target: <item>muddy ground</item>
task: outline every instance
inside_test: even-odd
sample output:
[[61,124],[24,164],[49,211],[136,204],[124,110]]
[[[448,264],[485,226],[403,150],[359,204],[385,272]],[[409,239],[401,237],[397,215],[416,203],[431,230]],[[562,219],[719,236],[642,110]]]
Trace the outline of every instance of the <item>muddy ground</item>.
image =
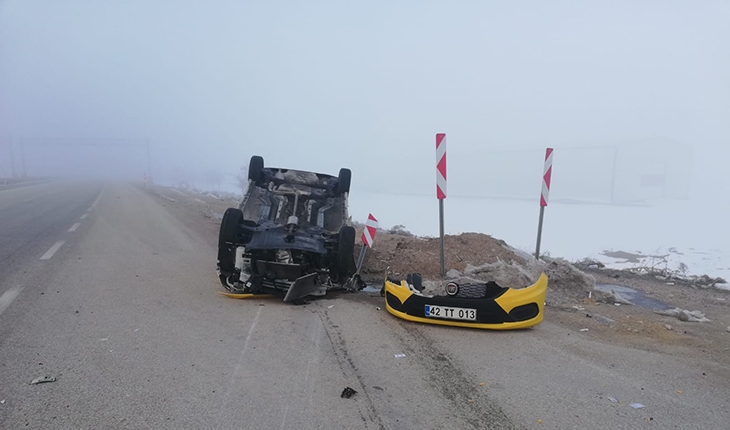
[[[474,277],[484,280],[495,280],[502,285],[517,288],[525,287],[535,281],[540,272],[545,272],[550,280],[545,318],[570,330],[598,341],[706,361],[725,367],[730,366],[730,292],[713,287],[705,288],[695,283],[658,279],[653,276],[600,268],[588,265],[574,265],[559,259],[537,262],[531,257],[511,248],[504,241],[480,233],[466,233],[446,237],[447,269],[459,271],[458,275]],[[362,277],[378,287],[387,269],[392,276],[403,277],[409,273],[418,272],[437,287],[444,280],[439,275],[439,240],[435,238],[417,238],[402,232],[394,234],[378,230],[373,249],[366,254]],[[216,244],[220,218],[227,207],[236,206],[238,201],[231,196],[219,198],[212,194],[203,194],[155,186],[148,191],[163,200],[163,204],[186,211],[184,220],[208,231],[207,240]],[[624,304],[616,305],[613,297],[594,289],[594,283],[630,287],[646,297],[671,307],[703,312],[710,321],[705,323],[683,321],[674,317],[658,315],[653,308]],[[356,256],[359,251],[360,228],[358,228]],[[211,256],[211,272],[215,266],[215,256]]]

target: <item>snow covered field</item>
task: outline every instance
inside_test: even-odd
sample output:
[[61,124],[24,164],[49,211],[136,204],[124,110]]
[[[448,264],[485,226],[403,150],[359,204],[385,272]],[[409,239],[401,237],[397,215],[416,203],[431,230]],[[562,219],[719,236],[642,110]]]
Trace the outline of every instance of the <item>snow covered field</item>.
[[[686,274],[718,276],[730,280],[730,229],[728,225],[729,204],[719,202],[709,206],[690,201],[663,201],[647,206],[621,206],[561,203],[553,201],[546,210],[541,252],[573,261],[589,257],[600,260],[610,267],[623,268],[645,265],[660,268],[679,269],[682,262],[686,267]],[[539,207],[537,201],[475,199],[451,197],[445,201],[445,228],[448,235],[466,232],[482,232],[504,240],[512,246],[534,253]],[[438,236],[438,204],[435,197],[358,193],[351,195],[350,212],[355,220],[364,221],[370,211],[379,219],[381,227],[387,228],[400,224],[416,235]],[[604,255],[608,250],[651,257],[641,258],[615,258]]]

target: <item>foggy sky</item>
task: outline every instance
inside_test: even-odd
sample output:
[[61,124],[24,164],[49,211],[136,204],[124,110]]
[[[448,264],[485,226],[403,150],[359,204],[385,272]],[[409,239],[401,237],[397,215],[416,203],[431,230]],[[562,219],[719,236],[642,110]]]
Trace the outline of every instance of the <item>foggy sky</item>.
[[[148,140],[152,146],[153,173],[217,169],[234,175],[253,153],[263,155],[268,164],[334,173],[343,165],[354,169],[353,190],[386,190],[396,181],[412,180],[414,189],[433,192],[433,141],[435,132],[447,132],[451,165],[492,150],[616,144],[663,138],[694,147],[693,194],[730,192],[730,180],[721,173],[730,156],[730,3],[723,1],[545,1],[497,2],[471,1],[262,2],[218,1],[34,1],[0,0],[0,138],[91,138]],[[56,163],[87,164],[81,150],[70,148]],[[141,164],[145,158],[136,151],[130,158]]]

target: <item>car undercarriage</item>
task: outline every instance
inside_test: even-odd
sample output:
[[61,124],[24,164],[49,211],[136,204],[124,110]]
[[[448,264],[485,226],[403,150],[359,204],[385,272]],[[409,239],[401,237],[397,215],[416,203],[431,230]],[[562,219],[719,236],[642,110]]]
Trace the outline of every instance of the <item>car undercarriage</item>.
[[248,188],[239,206],[226,211],[221,222],[217,268],[221,283],[230,294],[271,294],[282,296],[285,301],[294,301],[307,296],[322,296],[330,289],[343,288],[355,272],[354,251],[355,231],[350,222],[347,202],[352,174],[349,169],[341,169],[338,176],[282,168],[265,168],[262,157],[254,156],[249,163]]

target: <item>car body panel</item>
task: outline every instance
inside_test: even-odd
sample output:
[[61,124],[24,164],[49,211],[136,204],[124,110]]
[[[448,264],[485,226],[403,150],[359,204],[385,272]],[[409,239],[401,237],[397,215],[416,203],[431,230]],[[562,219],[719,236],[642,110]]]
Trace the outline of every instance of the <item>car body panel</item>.
[[[504,288],[495,297],[485,298],[466,298],[443,296],[426,296],[417,294],[404,280],[399,284],[386,280],[384,287],[386,306],[387,311],[397,317],[410,321],[431,324],[459,327],[468,327],[481,329],[500,330],[522,329],[535,326],[541,323],[544,317],[544,306],[548,283],[548,277],[542,273],[540,277],[532,286],[520,289]],[[477,321],[469,321],[434,318],[425,316],[425,305],[459,308],[476,309]]]
[[281,294],[285,301],[296,301],[304,297],[324,295],[328,289],[343,289],[355,272],[354,256],[355,231],[348,213],[348,201],[351,173],[350,169],[342,168],[337,176],[292,169],[265,167],[263,157],[253,156],[249,164],[248,187],[238,207],[227,209],[222,218],[219,234],[217,273],[223,287],[236,298],[246,294]]

